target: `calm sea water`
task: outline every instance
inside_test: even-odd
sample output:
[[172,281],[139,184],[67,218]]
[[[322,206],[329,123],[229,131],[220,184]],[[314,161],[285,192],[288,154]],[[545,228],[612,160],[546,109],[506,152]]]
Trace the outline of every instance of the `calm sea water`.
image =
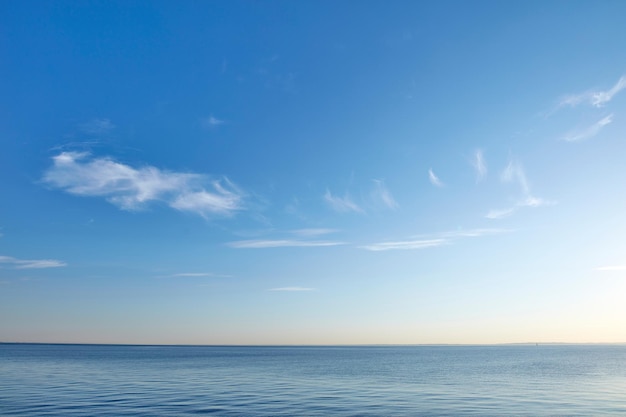
[[566,345],[363,347],[230,347],[54,345],[0,344],[0,416],[189,416],[207,414],[230,416],[396,416],[477,415],[481,416],[520,415],[626,415],[626,345]]

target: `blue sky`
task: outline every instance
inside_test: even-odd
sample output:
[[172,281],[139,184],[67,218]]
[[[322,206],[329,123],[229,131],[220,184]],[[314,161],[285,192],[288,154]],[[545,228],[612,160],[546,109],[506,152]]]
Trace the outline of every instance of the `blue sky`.
[[321,2],[315,1],[217,2],[21,2],[0,4],[0,340],[38,342],[232,344],[626,342],[626,198],[626,53],[625,2]]

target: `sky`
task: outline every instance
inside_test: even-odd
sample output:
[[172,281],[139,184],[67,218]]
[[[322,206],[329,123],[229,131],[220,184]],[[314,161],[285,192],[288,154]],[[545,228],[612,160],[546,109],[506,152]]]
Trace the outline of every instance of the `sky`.
[[0,4],[0,342],[183,344],[469,344],[557,342],[577,343],[626,342],[626,123],[625,1],[392,1],[185,1],[23,1]]

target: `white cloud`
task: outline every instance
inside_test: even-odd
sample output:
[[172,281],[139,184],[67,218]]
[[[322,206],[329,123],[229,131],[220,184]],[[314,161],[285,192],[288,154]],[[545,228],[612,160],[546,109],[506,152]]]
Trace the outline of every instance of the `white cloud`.
[[528,195],[524,200],[520,201],[517,205],[520,207],[534,207],[532,208],[547,206],[551,206],[556,204],[557,203],[553,201],[549,201],[538,197],[531,196],[533,195]]
[[429,176],[429,180],[433,186],[441,187],[444,185],[443,183],[437,176],[433,171],[431,167],[428,172]]
[[479,228],[475,229],[468,229],[466,230],[462,229],[441,233],[441,237],[452,238],[477,237],[487,236],[500,234],[512,232],[513,230],[509,229],[493,228]]
[[590,126],[584,129],[580,130],[575,130],[568,133],[561,139],[568,142],[573,142],[585,140],[595,136],[607,125],[611,123],[613,118],[613,113],[596,122]]
[[172,201],[170,203],[171,207],[183,211],[188,211],[198,213],[204,215],[211,213],[225,215],[229,215],[240,208],[241,200],[241,195],[235,192],[224,189],[219,182],[213,182],[214,192],[209,192],[205,190],[193,192],[182,193]]
[[390,209],[397,209],[398,205],[383,181],[374,179],[374,187],[371,194],[373,200],[377,203],[381,204]]
[[502,209],[493,209],[488,212],[485,216],[486,218],[491,219],[499,219],[503,218],[508,217],[513,214],[516,210],[518,208],[514,207],[510,207],[512,208]]
[[315,291],[316,289],[315,288],[301,287],[280,287],[278,288],[274,288],[267,290],[270,291],[275,291],[294,292],[311,291]]
[[63,267],[67,265],[65,262],[57,260],[46,259],[38,260],[22,260],[7,256],[0,256],[0,264],[7,264],[12,266],[16,269],[39,269],[50,268]]
[[546,200],[532,195],[529,183],[522,165],[516,161],[510,160],[507,166],[501,174],[500,178],[502,182],[512,182],[516,183],[520,186],[522,193],[522,197],[516,204],[511,207],[503,209],[491,209],[485,216],[485,218],[496,220],[508,217],[515,213],[519,208],[526,207],[536,208],[538,207],[555,205],[555,202]]
[[322,228],[307,228],[303,229],[292,230],[291,233],[298,236],[307,237],[312,237],[324,235],[329,234],[335,233],[338,231],[336,229]]
[[582,103],[585,103],[598,108],[602,107],[607,103],[612,100],[613,97],[626,87],[626,76],[622,76],[611,89],[604,91],[588,91],[583,93],[570,95],[563,97],[558,103],[557,108],[563,107],[565,106],[574,107]]
[[96,118],[84,123],[79,126],[80,130],[84,133],[94,135],[100,135],[106,133],[115,128],[115,126],[109,119],[103,118]]
[[519,208],[526,207],[536,208],[540,207],[551,206],[556,204],[556,202],[547,200],[529,195],[527,195],[524,199],[520,201],[515,205],[511,207],[504,209],[493,209],[488,212],[485,216],[485,218],[492,219],[500,219],[508,217],[518,210]]
[[474,153],[473,159],[472,159],[471,163],[474,168],[476,172],[477,180],[478,181],[482,180],[487,174],[487,169],[482,150],[478,149]]
[[109,202],[125,210],[139,210],[149,203],[160,201],[178,210],[192,212],[205,217],[210,214],[229,215],[242,208],[243,194],[227,179],[207,181],[207,177],[199,174],[164,171],[152,166],[134,168],[106,157],[89,159],[89,153],[63,152],[52,158],[53,166],[44,173],[43,182],[74,195],[103,197]]
[[626,271],[626,265],[616,265],[612,266],[608,266],[600,267],[596,268],[596,270],[601,271]]
[[347,194],[343,197],[335,196],[327,189],[324,195],[324,199],[330,207],[339,212],[356,212],[363,213],[363,210],[357,204],[353,202],[349,195]]
[[444,245],[449,243],[448,239],[422,239],[416,240],[395,241],[375,243],[370,245],[361,246],[361,248],[371,251],[403,250],[407,250],[422,249]]
[[362,246],[359,248],[373,251],[400,250],[406,250],[423,249],[450,244],[457,240],[465,238],[471,238],[495,235],[504,233],[513,232],[509,229],[491,228],[478,228],[476,229],[460,229],[436,234],[428,235],[414,236],[410,239],[398,241],[388,241],[376,243],[369,245]]
[[530,187],[527,180],[524,170],[521,164],[516,161],[510,160],[507,166],[501,175],[501,182],[517,182],[520,186],[524,194],[528,195],[530,191]]
[[307,241],[299,240],[279,239],[277,240],[247,240],[235,241],[227,243],[227,246],[234,248],[253,248],[257,249],[266,248],[289,247],[323,247],[343,245],[345,244],[344,242],[328,241]]
[[202,123],[204,127],[209,128],[214,128],[219,126],[225,123],[225,121],[217,118],[212,115],[209,116],[209,117],[202,119]]
[[179,277],[183,278],[188,277],[192,278],[195,277],[206,277],[219,278],[230,277],[230,275],[226,275],[210,273],[202,272],[191,272],[187,273],[179,273],[171,275],[171,277]]

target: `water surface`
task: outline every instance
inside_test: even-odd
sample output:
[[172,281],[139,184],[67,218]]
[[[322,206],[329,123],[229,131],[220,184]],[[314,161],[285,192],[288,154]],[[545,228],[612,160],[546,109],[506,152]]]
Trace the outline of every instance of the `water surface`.
[[571,415],[626,415],[626,345],[559,345],[304,347],[227,347],[0,344],[0,416],[189,416],[207,414],[230,416],[274,416],[278,415],[343,416],[531,415],[536,416]]

